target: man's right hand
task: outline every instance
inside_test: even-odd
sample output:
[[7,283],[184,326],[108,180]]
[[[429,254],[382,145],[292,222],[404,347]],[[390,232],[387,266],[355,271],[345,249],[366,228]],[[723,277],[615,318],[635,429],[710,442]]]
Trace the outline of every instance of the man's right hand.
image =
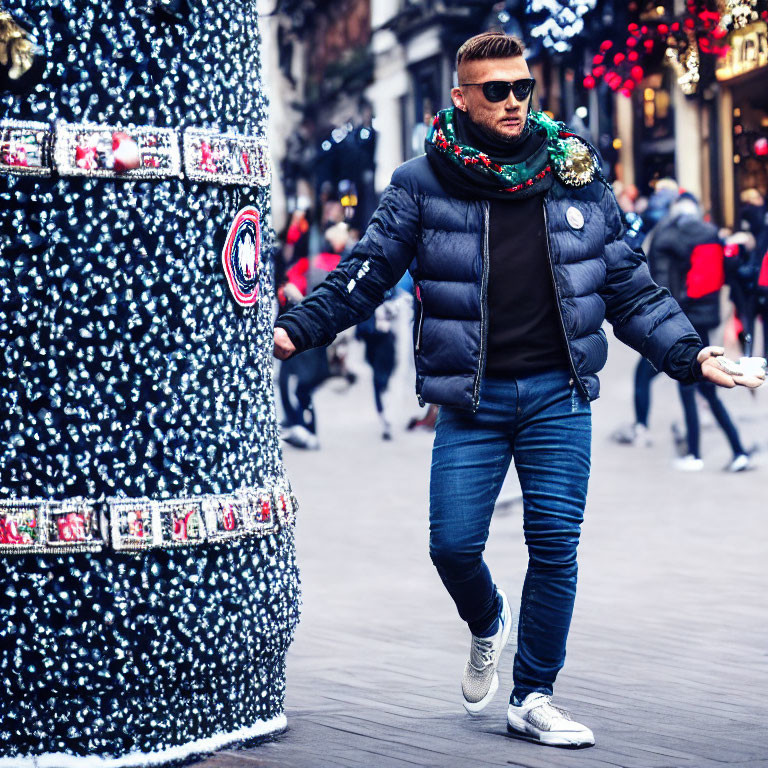
[[739,385],[754,389],[762,385],[765,380],[765,374],[763,370],[752,372],[737,372],[739,365],[730,360],[723,364],[718,362],[718,358],[724,358],[725,349],[723,347],[709,346],[703,348],[698,354],[697,359],[700,364],[703,378],[721,387],[730,388]]
[[274,330],[274,356],[281,360],[286,360],[292,356],[296,351],[296,348],[286,331],[280,327],[276,327]]

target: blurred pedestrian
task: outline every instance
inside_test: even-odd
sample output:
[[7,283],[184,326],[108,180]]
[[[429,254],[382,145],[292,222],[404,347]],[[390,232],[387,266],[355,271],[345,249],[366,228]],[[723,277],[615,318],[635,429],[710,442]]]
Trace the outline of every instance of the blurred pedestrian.
[[[306,449],[318,449],[320,445],[317,433],[317,422],[313,399],[315,390],[330,377],[329,353],[326,347],[318,347],[301,356],[282,362],[279,375],[279,388],[284,416],[281,432],[282,439],[295,447]],[[285,272],[285,279],[278,287],[278,296],[285,311],[299,303],[301,299],[335,269],[347,244],[347,228],[345,223],[333,224],[326,229],[323,248],[320,252],[310,256],[307,247],[299,247],[308,237],[308,226],[304,226],[307,217],[299,212],[292,217],[286,236],[286,247],[284,251],[288,257],[297,256]]]
[[356,330],[356,336],[365,345],[365,358],[373,373],[373,385],[375,406],[381,423],[381,435],[384,440],[392,440],[392,423],[385,404],[385,397],[396,362],[396,337],[393,326],[399,310],[396,289],[392,289],[385,296],[384,300],[375,310],[373,315],[359,324]]
[[[677,182],[674,178],[665,177],[656,181],[652,193],[642,214],[643,222],[643,231],[648,234],[667,216],[670,206],[679,196],[681,191]],[[647,242],[644,247],[647,253],[650,248]]]
[[[523,523],[529,560],[522,596],[513,689],[507,712],[507,728],[514,736],[552,746],[582,747],[594,744],[592,731],[551,705],[554,681],[562,666],[576,592],[576,555],[590,470],[591,400],[598,396],[598,376],[607,356],[607,341],[601,327],[607,316],[618,336],[678,380],[689,382],[701,377],[732,387],[737,381],[716,363],[721,350],[705,347],[675,301],[652,281],[643,257],[623,242],[619,208],[588,145],[540,112],[528,112],[534,84],[519,39],[499,33],[487,33],[466,41],[457,55],[458,86],[452,90],[453,108],[439,112],[426,141],[426,153],[397,169],[362,240],[324,284],[277,322],[274,353],[282,359],[327,342],[338,332],[369,317],[406,270],[411,269],[421,293],[415,345],[418,397],[442,405],[435,435],[430,494],[430,555],[472,637],[462,683],[463,705],[471,715],[483,710],[498,690],[498,661],[511,631],[512,613],[505,595],[496,585],[482,557],[495,504],[513,457],[523,492]],[[739,382],[756,387],[762,378],[739,376]]]
[[754,293],[754,304],[753,327],[757,317],[761,318],[763,330],[763,357],[768,357],[768,230],[766,230],[755,248],[753,257]]
[[[691,322],[705,345],[709,345],[709,333],[720,325],[720,291],[725,282],[723,246],[715,226],[704,221],[697,199],[691,193],[683,193],[671,207],[668,217],[660,223],[653,235],[649,257],[653,276],[660,285],[668,288]],[[697,390],[708,403],[714,417],[728,440],[733,456],[726,469],[732,472],[738,472],[750,468],[749,456],[741,441],[738,431],[717,394],[714,384],[706,380],[695,383],[680,383],[679,388],[686,422],[687,454],[675,461],[676,468],[685,471],[700,471],[704,467],[700,452],[700,427],[695,394]]]
[[754,339],[754,328],[756,316],[758,312],[757,280],[755,254],[756,239],[749,231],[738,231],[733,233],[725,233],[724,257],[725,277],[729,290],[730,299],[734,307],[734,321],[737,337],[745,355],[751,355]]
[[[634,400],[635,420],[633,424],[619,428],[612,435],[612,439],[621,444],[647,446],[652,444],[648,428],[651,399],[651,383],[658,371],[646,358],[641,356],[636,365],[634,377]],[[656,228],[667,215],[671,206],[679,195],[678,183],[673,179],[665,177],[657,182],[654,192],[645,207],[639,226],[636,220],[629,229],[625,238],[630,245],[635,248],[642,246],[648,255],[649,267],[653,276],[653,265],[650,261],[652,251],[651,246]]]
[[419,430],[434,431],[439,413],[439,406],[435,404],[426,404],[426,411],[418,415],[411,418],[408,423],[406,429],[409,431]]
[[[346,222],[341,221],[327,226],[325,230],[323,247],[316,257],[314,277],[312,285],[316,285],[335,269],[344,255],[348,254],[358,238],[353,238],[353,231]],[[358,377],[348,366],[348,358],[350,342],[354,335],[351,331],[337,335],[327,347],[328,367],[328,377],[341,379],[348,385],[353,385]]]
[[741,205],[739,216],[740,223],[739,230],[751,233],[758,245],[762,245],[764,233],[768,230],[768,208],[764,197],[757,188],[748,188],[743,191],[740,197]]
[[642,217],[635,209],[635,202],[638,197],[638,189],[633,185],[625,185],[617,180],[613,185],[614,194],[621,211],[626,230],[624,237],[625,241],[633,248],[641,248],[645,236],[644,229],[644,223]]
[[[764,196],[755,188],[750,188],[743,191],[741,196],[740,223],[740,231],[733,234],[729,240],[730,249],[729,254],[738,256],[739,276],[737,295],[742,301],[744,308],[740,316],[744,327],[744,337],[746,354],[751,354],[757,318],[761,317],[763,329],[763,356],[768,356],[768,258],[768,209]],[[738,246],[737,252],[733,246]]]

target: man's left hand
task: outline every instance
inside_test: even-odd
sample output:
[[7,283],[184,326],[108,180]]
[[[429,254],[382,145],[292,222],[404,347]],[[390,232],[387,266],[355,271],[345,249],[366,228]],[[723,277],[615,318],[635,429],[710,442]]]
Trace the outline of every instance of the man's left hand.
[[704,348],[698,353],[697,360],[700,364],[704,379],[722,387],[732,388],[738,385],[745,386],[749,388],[756,388],[762,385],[765,379],[765,373],[759,374],[730,374],[723,369],[716,359],[724,355],[726,351],[721,347],[709,346]]

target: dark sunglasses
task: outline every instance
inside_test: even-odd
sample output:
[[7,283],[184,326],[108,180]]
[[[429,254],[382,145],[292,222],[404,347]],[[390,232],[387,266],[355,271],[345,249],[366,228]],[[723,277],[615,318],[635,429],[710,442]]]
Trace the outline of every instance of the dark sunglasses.
[[524,101],[531,93],[535,85],[535,78],[525,78],[513,82],[501,81],[490,81],[482,83],[468,83],[460,84],[460,87],[475,86],[481,87],[485,98],[490,102],[500,102],[506,100],[511,91],[517,101]]

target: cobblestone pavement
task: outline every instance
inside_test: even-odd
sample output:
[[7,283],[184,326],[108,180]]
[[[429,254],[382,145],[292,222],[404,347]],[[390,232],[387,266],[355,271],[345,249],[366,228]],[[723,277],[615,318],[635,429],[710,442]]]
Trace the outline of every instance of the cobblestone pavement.
[[[603,378],[603,396],[594,406],[594,457],[590,494],[580,548],[580,583],[567,660],[556,687],[556,701],[594,729],[598,746],[580,752],[560,751],[510,739],[505,732],[505,709],[511,683],[513,642],[502,659],[500,692],[482,716],[471,720],[461,709],[459,682],[470,639],[427,555],[427,500],[431,434],[396,432],[393,442],[380,441],[365,368],[357,384],[343,393],[331,382],[317,397],[322,450],[313,453],[286,448],[286,462],[301,504],[297,541],[303,581],[303,617],[288,661],[287,732],[275,742],[250,750],[224,752],[200,764],[200,768],[368,766],[467,766],[694,768],[768,766],[765,726],[768,716],[768,602],[765,591],[768,560],[765,493],[768,459],[741,476],[723,473],[730,454],[722,434],[703,417],[703,473],[685,474],[672,470],[671,422],[682,420],[675,383],[661,376],[653,383],[652,448],[617,447],[608,437],[618,424],[629,422],[634,353],[612,341],[612,356]],[[518,597],[526,564],[519,504],[511,481],[492,524],[487,558],[497,582]],[[768,386],[754,396],[743,390],[722,393],[749,445],[765,443],[768,436]],[[403,423],[416,406],[408,383],[394,388]]]

